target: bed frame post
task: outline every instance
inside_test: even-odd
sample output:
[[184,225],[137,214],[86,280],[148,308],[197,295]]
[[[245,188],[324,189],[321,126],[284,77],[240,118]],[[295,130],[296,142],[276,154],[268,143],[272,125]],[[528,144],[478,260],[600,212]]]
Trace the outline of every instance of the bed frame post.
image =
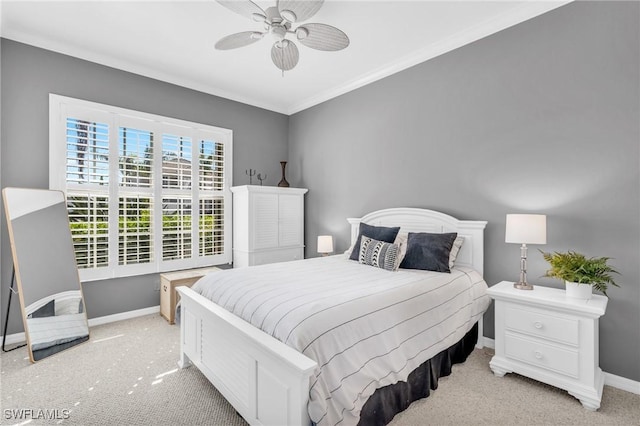
[[479,349],[483,349],[484,347],[483,322],[483,318],[482,316],[478,322],[478,336],[477,341],[475,347]]
[[[186,337],[185,330],[185,322],[183,319],[180,323],[180,331],[181,329],[180,338],[180,357],[178,362],[178,366],[182,369],[190,367],[193,364],[185,352],[184,343],[185,335]],[[180,318],[184,319],[186,314],[183,303],[180,306]]]

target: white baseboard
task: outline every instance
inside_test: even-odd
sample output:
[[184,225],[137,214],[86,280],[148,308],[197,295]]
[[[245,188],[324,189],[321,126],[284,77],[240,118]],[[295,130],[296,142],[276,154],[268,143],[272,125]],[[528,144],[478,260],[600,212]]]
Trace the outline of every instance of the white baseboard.
[[105,324],[138,317],[153,314],[159,314],[160,306],[155,306],[121,313],[104,316],[91,319],[88,320],[89,327],[92,327]]
[[[632,393],[640,395],[640,382],[629,379],[609,373],[603,372],[605,377],[605,385],[606,385],[622,390]],[[495,350],[495,343],[494,339],[488,338],[483,336],[483,342],[484,346]]]
[[[151,307],[105,316],[89,319],[88,322],[89,327],[92,327],[105,324],[152,314],[159,313],[160,305]],[[26,340],[24,331],[20,333],[11,334],[6,336],[6,343],[7,345],[26,342]]]
[[491,349],[495,349],[495,343],[494,339],[488,338],[483,336],[483,341],[484,347],[487,347]]
[[632,380],[619,376],[604,372],[605,378],[605,384],[615,388],[639,395],[640,395],[640,382]]
[[9,335],[6,336],[6,340],[5,343],[8,345],[25,342],[25,336],[24,332],[20,332],[22,333],[17,333]]

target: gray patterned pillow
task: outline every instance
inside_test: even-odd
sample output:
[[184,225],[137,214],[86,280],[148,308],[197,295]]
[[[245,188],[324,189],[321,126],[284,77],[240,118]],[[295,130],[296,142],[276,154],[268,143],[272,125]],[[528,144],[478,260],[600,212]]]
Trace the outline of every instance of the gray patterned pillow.
[[397,271],[400,261],[399,250],[400,252],[399,245],[376,240],[362,235],[361,240],[359,256],[359,263],[380,268],[391,271]]

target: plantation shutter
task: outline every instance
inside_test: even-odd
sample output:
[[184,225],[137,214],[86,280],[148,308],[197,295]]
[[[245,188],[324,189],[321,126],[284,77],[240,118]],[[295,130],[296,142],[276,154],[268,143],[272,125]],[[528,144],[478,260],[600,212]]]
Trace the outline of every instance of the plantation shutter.
[[82,281],[197,267],[231,262],[231,173],[232,133],[228,130],[50,94],[51,145],[50,150],[50,188],[64,190],[66,195],[73,242]]

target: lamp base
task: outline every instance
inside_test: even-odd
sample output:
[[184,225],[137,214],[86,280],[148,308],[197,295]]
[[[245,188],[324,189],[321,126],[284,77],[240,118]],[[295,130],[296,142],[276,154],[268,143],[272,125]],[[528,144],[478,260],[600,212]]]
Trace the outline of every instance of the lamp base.
[[517,282],[513,284],[514,286],[514,288],[522,290],[533,290],[534,288],[533,286],[525,282]]

